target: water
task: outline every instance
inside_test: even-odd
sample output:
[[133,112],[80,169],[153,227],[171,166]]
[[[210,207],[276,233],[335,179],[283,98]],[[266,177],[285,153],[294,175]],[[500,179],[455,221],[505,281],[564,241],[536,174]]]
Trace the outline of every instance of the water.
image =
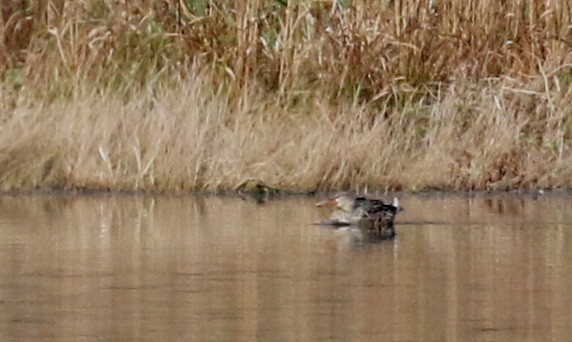
[[309,225],[328,214],[312,206],[317,199],[295,198],[260,205],[234,198],[207,197],[79,196],[0,196],[0,340],[120,340],[139,339],[162,340],[238,341],[269,340],[273,341],[364,340],[408,341],[569,340],[572,335],[572,215],[570,194],[520,195],[505,194],[485,196],[437,195],[403,196],[401,201],[406,210],[397,219],[397,240],[361,245],[353,232]]

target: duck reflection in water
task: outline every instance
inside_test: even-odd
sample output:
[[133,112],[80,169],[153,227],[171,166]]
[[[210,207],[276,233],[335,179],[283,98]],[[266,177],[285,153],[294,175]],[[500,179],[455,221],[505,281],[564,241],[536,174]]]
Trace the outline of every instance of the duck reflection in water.
[[390,239],[395,237],[395,232],[394,223],[397,213],[404,209],[399,206],[399,200],[395,197],[391,204],[385,203],[381,200],[364,197],[352,197],[342,194],[336,196],[317,203],[316,207],[336,207],[329,220],[321,221],[320,224],[342,227],[347,226],[359,228],[370,236],[379,239]]

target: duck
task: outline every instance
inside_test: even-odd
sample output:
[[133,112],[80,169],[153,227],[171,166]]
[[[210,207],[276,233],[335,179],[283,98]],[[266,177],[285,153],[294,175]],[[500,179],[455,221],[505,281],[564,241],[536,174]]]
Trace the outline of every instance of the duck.
[[353,197],[343,194],[338,195],[316,203],[316,207],[321,207],[332,206],[336,208],[329,220],[321,223],[336,226],[356,226],[370,232],[376,233],[381,238],[391,238],[395,236],[394,221],[397,213],[404,209],[400,207],[398,198],[396,196],[391,203],[386,203],[379,199],[370,198],[362,196]]

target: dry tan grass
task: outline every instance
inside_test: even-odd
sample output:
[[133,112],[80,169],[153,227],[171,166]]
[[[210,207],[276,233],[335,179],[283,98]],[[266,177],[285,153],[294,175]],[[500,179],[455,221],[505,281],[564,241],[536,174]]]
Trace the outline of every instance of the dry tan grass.
[[[276,102],[250,94],[252,103],[243,108],[232,105],[232,96],[227,93],[213,93],[209,86],[209,77],[198,72],[194,81],[181,81],[180,88],[159,90],[155,95],[142,93],[126,102],[113,93],[96,94],[81,90],[81,101],[59,100],[47,105],[22,104],[4,124],[0,133],[0,182],[5,190],[37,187],[52,188],[175,191],[231,189],[247,178],[254,178],[275,186],[290,189],[331,189],[348,188],[415,189],[432,188],[455,189],[498,189],[544,187],[570,187],[572,176],[570,146],[566,144],[565,127],[569,130],[569,113],[550,109],[549,95],[554,107],[569,110],[565,103],[572,101],[572,93],[540,93],[524,88],[516,89],[514,82],[498,81],[487,87],[475,87],[451,84],[434,104],[408,108],[371,119],[369,110],[361,105],[333,106],[326,101],[316,103],[304,113],[293,115]],[[530,97],[540,97],[539,104],[522,113],[522,104],[530,101]]]
[[43,188],[172,191],[231,189],[250,177],[284,189],[376,188],[381,189],[489,189],[570,187],[572,182],[570,140],[572,133],[572,52],[571,2],[517,1],[500,5],[491,1],[353,1],[352,7],[344,8],[331,1],[303,1],[288,7],[261,1],[211,1],[202,17],[183,10],[176,1],[59,1],[26,7],[2,4],[1,94],[0,159],[0,185],[4,190]]

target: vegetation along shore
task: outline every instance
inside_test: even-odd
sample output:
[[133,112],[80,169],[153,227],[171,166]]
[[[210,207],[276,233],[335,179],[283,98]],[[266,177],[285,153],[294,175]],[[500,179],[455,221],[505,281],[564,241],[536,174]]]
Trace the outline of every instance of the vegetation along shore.
[[439,189],[456,190],[571,188],[572,182],[572,1],[513,1],[471,0],[417,1],[409,0],[283,1],[259,0],[237,1],[144,0],[86,1],[2,1],[0,24],[0,190],[62,189],[173,192],[233,190],[247,180],[256,180],[277,188],[291,191],[352,189],[407,190]]

